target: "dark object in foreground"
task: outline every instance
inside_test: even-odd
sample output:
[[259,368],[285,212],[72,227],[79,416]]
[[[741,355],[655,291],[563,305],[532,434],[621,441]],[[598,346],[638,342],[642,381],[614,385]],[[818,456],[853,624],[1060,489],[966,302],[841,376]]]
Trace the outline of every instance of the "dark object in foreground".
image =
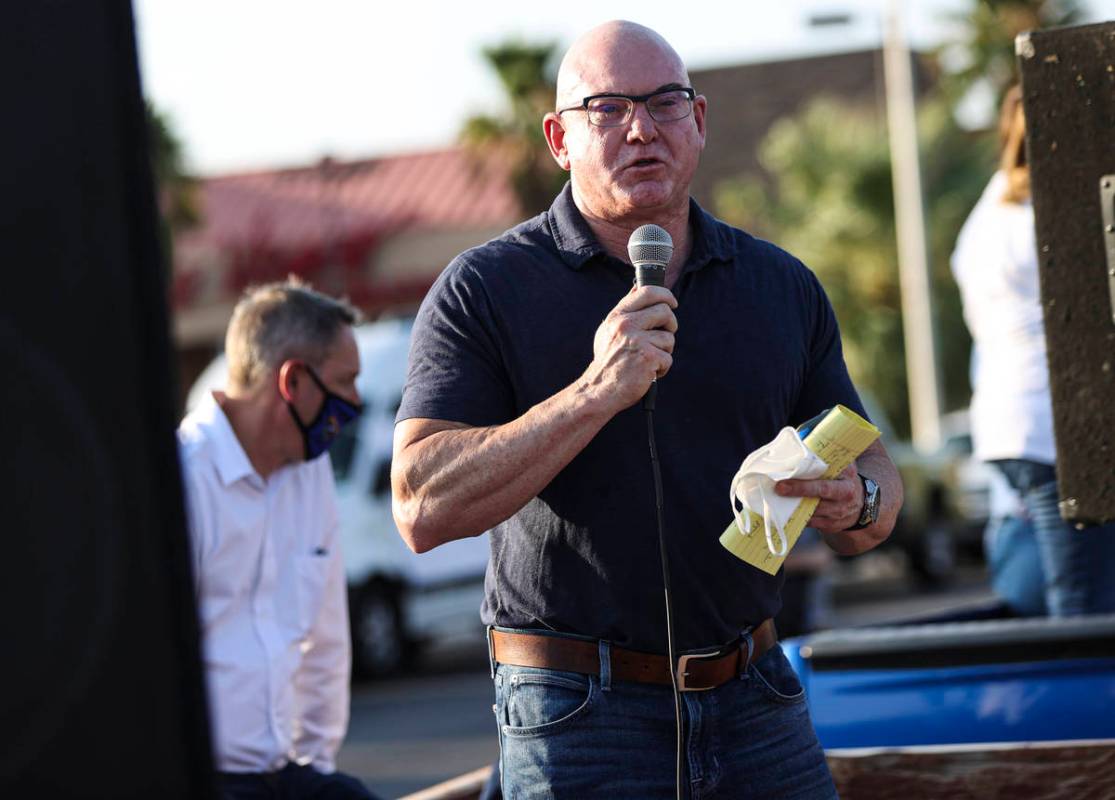
[[4,244],[6,286],[0,293],[0,353],[6,366],[0,424],[4,449],[2,487],[6,547],[2,563],[6,689],[0,708],[8,735],[0,749],[0,796],[7,798],[213,798],[210,750],[175,440],[175,396],[164,278],[130,3],[6,3],[0,30],[0,70],[7,122],[0,131],[0,172],[7,188],[0,203],[0,239]]
[[1109,263],[1105,249],[1105,224],[1102,203],[1113,203],[1111,194],[1102,202],[1103,181],[1115,182],[1115,98],[1111,66],[1115,61],[1115,22],[1021,34],[1016,43],[1022,80],[1043,309],[1057,449],[1057,468],[1062,517],[1072,522],[1095,523],[1115,520],[1115,403],[1115,279],[1115,259]]

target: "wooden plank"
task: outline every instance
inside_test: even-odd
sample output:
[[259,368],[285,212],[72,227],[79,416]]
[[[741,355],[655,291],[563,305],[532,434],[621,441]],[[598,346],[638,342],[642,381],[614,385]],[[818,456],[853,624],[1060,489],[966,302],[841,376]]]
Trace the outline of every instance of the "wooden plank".
[[412,794],[407,795],[399,800],[477,800],[491,772],[491,766],[486,766]]
[[845,800],[916,800],[935,798],[954,800],[985,800],[989,798],[1026,798],[1030,800],[1057,800],[1068,797],[1078,800],[1099,800],[1115,797],[1115,739],[1089,742],[1016,743],[828,751],[826,755],[840,796]]

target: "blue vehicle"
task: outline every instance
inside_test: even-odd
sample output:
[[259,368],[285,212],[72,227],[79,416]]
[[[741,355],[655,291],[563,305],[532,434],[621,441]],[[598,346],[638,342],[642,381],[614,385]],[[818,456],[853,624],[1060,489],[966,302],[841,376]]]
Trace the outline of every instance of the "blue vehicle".
[[834,630],[784,641],[782,646],[802,681],[819,739],[827,751],[838,749],[991,743],[1115,741],[1115,614],[1065,619],[1040,618],[1020,619],[993,618],[1000,609],[986,608],[965,615],[899,624]]

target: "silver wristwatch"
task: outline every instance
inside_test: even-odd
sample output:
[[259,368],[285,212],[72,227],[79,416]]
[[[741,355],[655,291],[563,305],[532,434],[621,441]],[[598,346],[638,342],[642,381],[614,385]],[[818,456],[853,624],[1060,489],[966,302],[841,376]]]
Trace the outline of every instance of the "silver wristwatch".
[[879,484],[874,480],[868,477],[860,475],[864,488],[864,498],[862,510],[857,522],[846,530],[851,531],[858,530],[869,526],[877,521],[879,514],[881,495]]

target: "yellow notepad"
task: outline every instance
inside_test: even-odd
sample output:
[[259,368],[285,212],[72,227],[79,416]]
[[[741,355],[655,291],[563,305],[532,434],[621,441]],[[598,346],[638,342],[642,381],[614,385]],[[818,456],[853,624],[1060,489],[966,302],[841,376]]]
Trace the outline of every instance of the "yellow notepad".
[[[806,436],[803,443],[829,466],[821,478],[831,479],[836,477],[880,436],[880,430],[844,405],[836,405]],[[740,531],[734,519],[720,538],[721,545],[744,561],[772,575],[781,567],[785,557],[772,554],[763,535],[764,522],[761,515],[750,511],[751,533],[747,536]],[[784,530],[788,553],[796,542],[819,502],[819,498],[803,498],[801,503],[789,519]]]

